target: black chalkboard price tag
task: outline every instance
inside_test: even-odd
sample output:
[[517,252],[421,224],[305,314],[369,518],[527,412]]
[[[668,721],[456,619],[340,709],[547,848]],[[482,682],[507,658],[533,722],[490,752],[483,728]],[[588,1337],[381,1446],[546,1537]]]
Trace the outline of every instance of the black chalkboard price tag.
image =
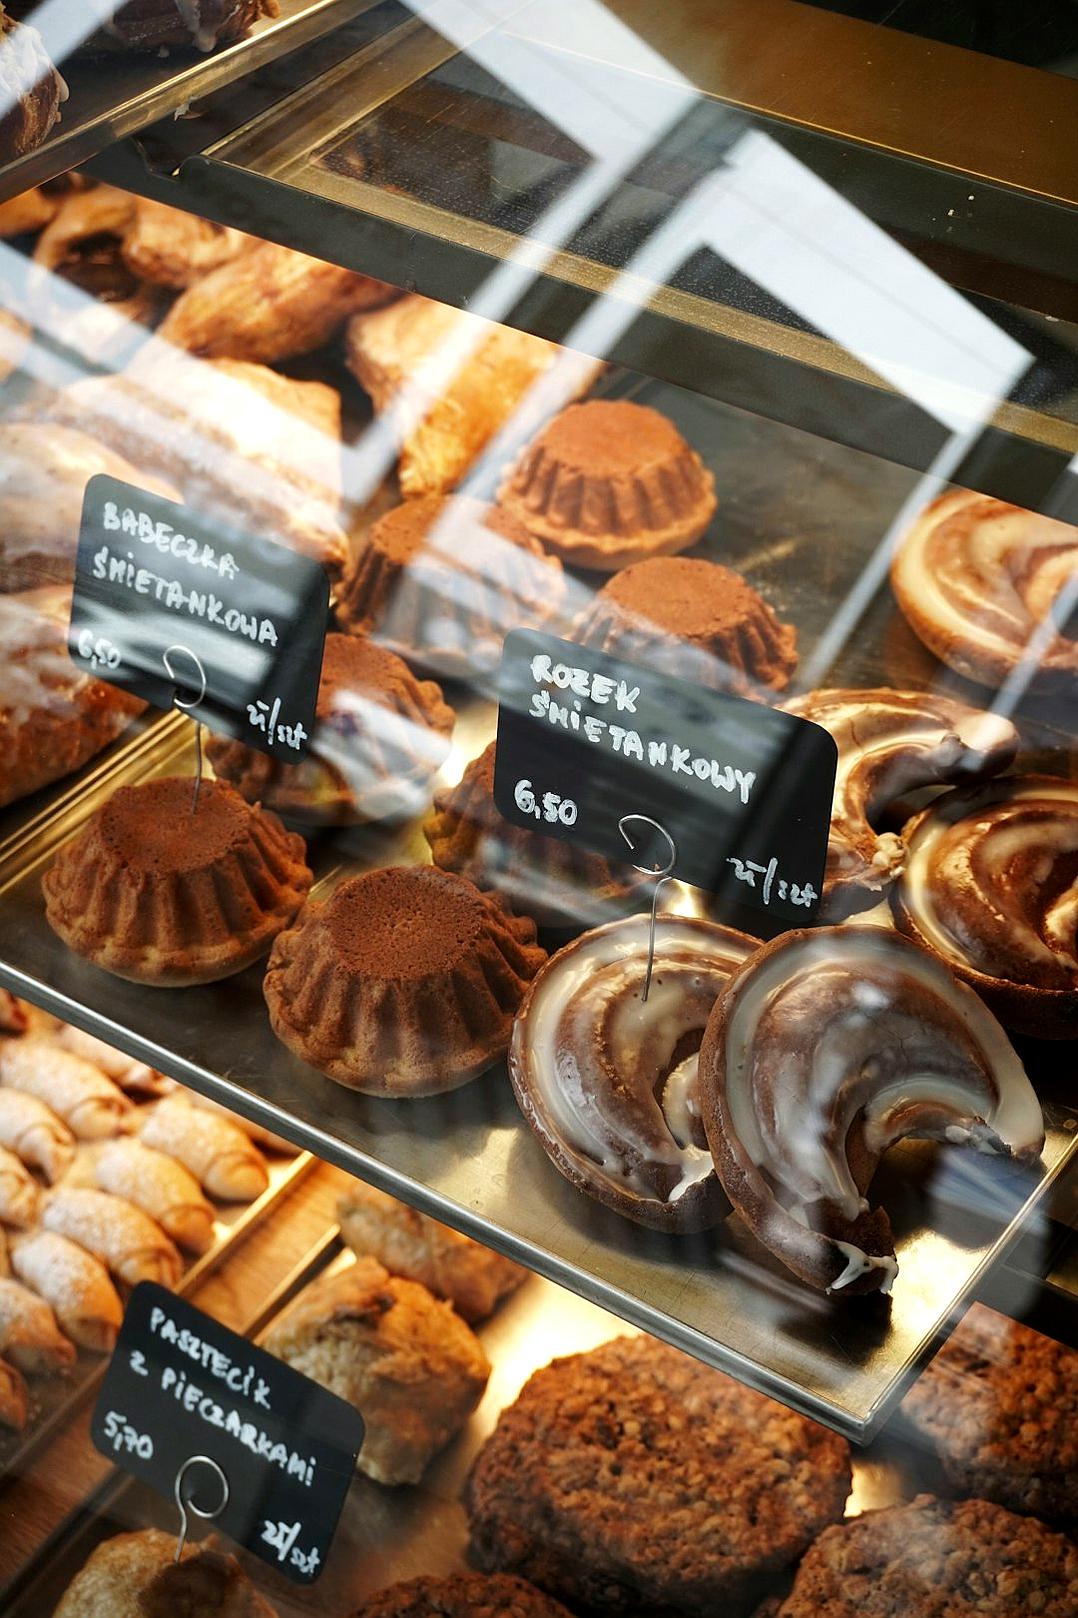
[[213,1515],[214,1526],[298,1583],[313,1583],[323,1569],[364,1436],[363,1418],[352,1406],[153,1282],[141,1282],[133,1291],[92,1419],[92,1439],[98,1451],[172,1502],[180,1469],[194,1456],[206,1456],[220,1468],[228,1484],[227,1503],[216,1513],[222,1492],[210,1467],[192,1468],[186,1478],[183,1496]]
[[68,644],[72,659],[87,672],[167,709],[177,696],[200,721],[286,763],[304,757],[313,727],[328,613],[328,577],[318,561],[203,518],[188,508],[104,475],[89,480],[84,498]]
[[[520,629],[506,636],[501,671],[494,793],[498,811],[513,824],[572,841],[623,864],[631,856],[618,822],[625,816],[646,816],[666,830],[677,851],[673,874],[740,907],[748,906],[797,925],[813,919],[822,891],[838,750],[831,734],[811,722],[533,631]],[[635,821],[631,863],[662,868],[670,857],[667,843]]]

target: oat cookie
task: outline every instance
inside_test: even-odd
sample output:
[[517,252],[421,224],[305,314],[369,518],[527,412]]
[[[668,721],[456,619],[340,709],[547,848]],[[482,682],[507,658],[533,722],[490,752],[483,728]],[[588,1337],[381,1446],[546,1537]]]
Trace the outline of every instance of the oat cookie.
[[358,1609],[352,1618],[571,1618],[565,1608],[522,1579],[507,1575],[461,1574],[443,1578],[423,1577],[397,1584],[374,1595]]

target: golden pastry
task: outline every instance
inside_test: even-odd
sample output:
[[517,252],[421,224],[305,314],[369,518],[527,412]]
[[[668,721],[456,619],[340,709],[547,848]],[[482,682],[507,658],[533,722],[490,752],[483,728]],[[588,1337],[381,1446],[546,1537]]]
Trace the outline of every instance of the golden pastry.
[[177,1249],[154,1220],[132,1201],[99,1189],[87,1187],[60,1187],[48,1198],[41,1221],[44,1229],[71,1239],[100,1259],[119,1280],[132,1287],[146,1279],[172,1289],[182,1274],[182,1262]]
[[28,1229],[35,1223],[39,1212],[40,1192],[38,1185],[20,1158],[6,1147],[0,1146],[0,1223]]
[[0,1424],[16,1432],[22,1431],[26,1427],[29,1411],[28,1391],[21,1374],[14,1366],[0,1359]]
[[25,1375],[53,1375],[67,1373],[76,1361],[76,1348],[61,1331],[51,1307],[46,1301],[20,1282],[7,1278],[0,1278],[0,1353]]
[[181,290],[255,246],[257,239],[242,232],[148,198],[134,198],[134,213],[121,242],[121,254],[130,271],[143,281],[176,290]]
[[300,1149],[293,1143],[228,1108],[214,1099],[194,1091],[184,1091],[184,1095],[191,1105],[197,1108],[225,1118],[256,1144],[280,1155],[295,1156]]
[[394,287],[272,242],[261,242],[208,274],[180,296],[161,325],[160,336],[183,350],[205,357],[273,363],[323,346],[351,313],[386,303],[398,294]]
[[501,1300],[528,1279],[529,1271],[505,1257],[364,1182],[355,1179],[338,1200],[337,1215],[343,1239],[358,1256],[371,1255],[392,1273],[424,1285],[431,1293],[453,1305],[465,1321],[476,1322],[489,1316]]
[[174,1158],[133,1138],[119,1138],[105,1144],[95,1159],[95,1179],[102,1190],[133,1203],[150,1215],[173,1242],[196,1254],[203,1254],[213,1244],[215,1211],[202,1193],[197,1180],[185,1166]]
[[195,1176],[210,1195],[226,1201],[252,1201],[268,1187],[268,1172],[263,1157],[243,1132],[226,1118],[195,1108],[181,1097],[168,1097],[154,1108],[141,1131],[142,1144],[172,1155]]
[[64,1175],[74,1159],[76,1144],[72,1131],[46,1104],[30,1094],[0,1086],[0,1145],[11,1150],[28,1166],[39,1168],[50,1182],[55,1182]]
[[[32,328],[10,308],[0,305],[0,384],[20,368],[32,334]],[[10,294],[0,292],[0,296],[10,298]]]
[[103,1263],[76,1243],[55,1232],[39,1231],[18,1238],[11,1244],[11,1264],[16,1277],[40,1295],[51,1307],[63,1332],[78,1346],[97,1352],[111,1353],[123,1318],[122,1305]]
[[139,281],[122,260],[121,241],[134,216],[134,198],[110,186],[100,185],[69,194],[37,240],[32,258],[39,271],[30,280],[30,313],[41,328],[88,359],[121,362],[146,336],[158,313],[159,297],[157,289]]
[[52,220],[60,205],[60,198],[39,187],[32,187],[0,203],[0,238],[36,233]]
[[174,1082],[147,1065],[108,1045],[97,1037],[69,1024],[60,1024],[49,1036],[51,1041],[94,1064],[125,1092],[139,1097],[164,1094],[174,1087]]
[[122,1126],[131,1111],[131,1102],[116,1085],[91,1063],[49,1042],[45,1037],[31,1036],[4,1045],[0,1050],[0,1085],[35,1096],[67,1123],[78,1139],[99,1140],[115,1134]]
[[67,1589],[55,1611],[54,1618],[277,1618],[271,1606],[264,1601],[233,1557],[216,1549],[213,1540],[187,1544],[178,1560],[176,1536],[153,1528],[114,1536],[98,1545]]
[[362,1413],[366,1427],[358,1468],[382,1484],[416,1483],[435,1453],[458,1431],[479,1403],[491,1370],[479,1341],[448,1304],[438,1301],[418,1283],[390,1276],[376,1260],[365,1256],[340,1274],[322,1278],[306,1288],[288,1314],[266,1335],[265,1348],[355,1406]]

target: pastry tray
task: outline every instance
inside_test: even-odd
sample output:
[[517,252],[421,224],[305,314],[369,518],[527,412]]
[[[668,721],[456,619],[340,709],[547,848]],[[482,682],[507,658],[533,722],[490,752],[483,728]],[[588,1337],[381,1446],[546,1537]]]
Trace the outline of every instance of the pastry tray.
[[[111,763],[101,784],[93,776],[0,859],[0,982],[362,1178],[381,1186],[603,1306],[860,1441],[875,1432],[989,1269],[1022,1240],[1012,1313],[1054,1261],[1058,1233],[1048,1214],[1049,1190],[1078,1155],[1078,1116],[1067,1096],[1066,1046],[1022,1047],[1045,1106],[1048,1135],[1040,1181],[984,1156],[906,1142],[890,1154],[877,1180],[880,1201],[893,1214],[901,1269],[892,1300],[828,1300],[801,1287],[765,1256],[734,1219],[709,1236],[674,1239],[643,1231],[594,1205],[559,1177],[521,1120],[503,1066],[447,1096],[396,1102],[356,1096],[296,1060],[272,1035],[263,1004],[259,966],[222,983],[183,990],[150,989],[114,979],[62,947],[44,920],[39,878],[52,856],[124,773]],[[913,638],[886,591],[886,536],[909,502],[927,497],[914,473],[662,383],[609,375],[603,387],[632,394],[672,416],[713,467],[722,504],[701,551],[746,573],[781,614],[799,625],[802,684],[926,686],[942,679],[939,668]],[[355,870],[428,858],[419,824],[311,838],[310,854],[319,893]],[[192,769],[191,726],[170,720],[141,737],[127,778]],[[491,703],[448,689],[459,715],[445,778],[453,781],[494,732]],[[1031,748],[1073,745],[1062,706],[1044,703],[1020,716]],[[976,696],[947,674],[946,688]],[[572,578],[574,597],[587,599],[585,584]]]
[[[461,1433],[433,1462],[419,1486],[386,1488],[356,1473],[323,1576],[311,1587],[294,1586],[251,1557],[246,1567],[281,1618],[311,1618],[318,1613],[350,1613],[358,1602],[395,1581],[426,1575],[444,1576],[466,1568],[467,1522],[460,1498],[468,1470],[503,1409],[514,1400],[527,1378],[554,1357],[586,1351],[626,1330],[624,1324],[599,1307],[535,1275],[477,1330],[493,1370],[481,1405]],[[115,1471],[56,1533],[0,1600],[6,1618],[34,1618],[49,1611],[96,1545],[111,1534],[151,1525],[170,1531],[175,1527],[172,1505]],[[946,1486],[931,1458],[892,1422],[886,1433],[853,1454],[853,1486],[847,1505],[847,1516],[910,1499],[923,1489],[945,1494]],[[327,1234],[270,1299],[247,1334],[259,1338],[276,1315],[316,1275],[351,1262],[335,1230]]]

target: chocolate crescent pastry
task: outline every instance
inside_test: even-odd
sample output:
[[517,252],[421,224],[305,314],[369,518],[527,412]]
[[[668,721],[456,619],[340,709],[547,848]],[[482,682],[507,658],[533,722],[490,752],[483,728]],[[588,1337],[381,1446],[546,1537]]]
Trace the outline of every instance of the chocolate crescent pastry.
[[893,833],[875,829],[882,812],[908,792],[927,786],[971,780],[1003,770],[1013,761],[1020,740],[1014,725],[1002,718],[937,693],[871,689],[819,689],[784,704],[784,710],[828,729],[838,745],[838,764],[828,844],[824,895],[827,914],[835,918],[873,905],[901,873],[905,859],[903,839]]
[[891,582],[898,603],[915,634],[943,662],[969,678],[996,688],[1029,657],[1032,686],[1039,691],[1072,688],[1078,676],[1078,641],[1062,632],[1064,625],[1052,622],[1053,612],[1078,573],[1078,528],[971,491],[958,489],[945,494],[927,506],[898,545],[892,562]]
[[698,1093],[706,1133],[725,1192],[756,1237],[804,1282],[826,1293],[889,1291],[897,1272],[890,1222],[883,1208],[870,1208],[865,1194],[884,1151],[906,1136],[969,1144],[980,1150],[1034,1163],[1044,1144],[1042,1111],[1019,1059],[993,1015],[938,959],[887,929],[848,926],[788,932],[766,945],[735,974],[710,1016],[700,1051]]
[[1078,1038],[1078,783],[1047,777],[1007,778],[976,788],[948,793],[906,825],[903,834],[907,847],[907,869],[893,895],[893,910],[900,929],[937,955],[980,994],[1008,1029],[1042,1038]]
[[649,917],[639,915],[586,932],[550,958],[531,985],[518,1012],[509,1053],[509,1072],[521,1111],[556,1168],[579,1189],[637,1223],[660,1230],[688,1232],[710,1228],[728,1213],[701,1124],[696,1096],[698,1047],[710,1010],[729,977],[759,946],[750,936],[703,920],[670,915],[657,920],[654,970],[647,1002],[642,999],[648,949]]

